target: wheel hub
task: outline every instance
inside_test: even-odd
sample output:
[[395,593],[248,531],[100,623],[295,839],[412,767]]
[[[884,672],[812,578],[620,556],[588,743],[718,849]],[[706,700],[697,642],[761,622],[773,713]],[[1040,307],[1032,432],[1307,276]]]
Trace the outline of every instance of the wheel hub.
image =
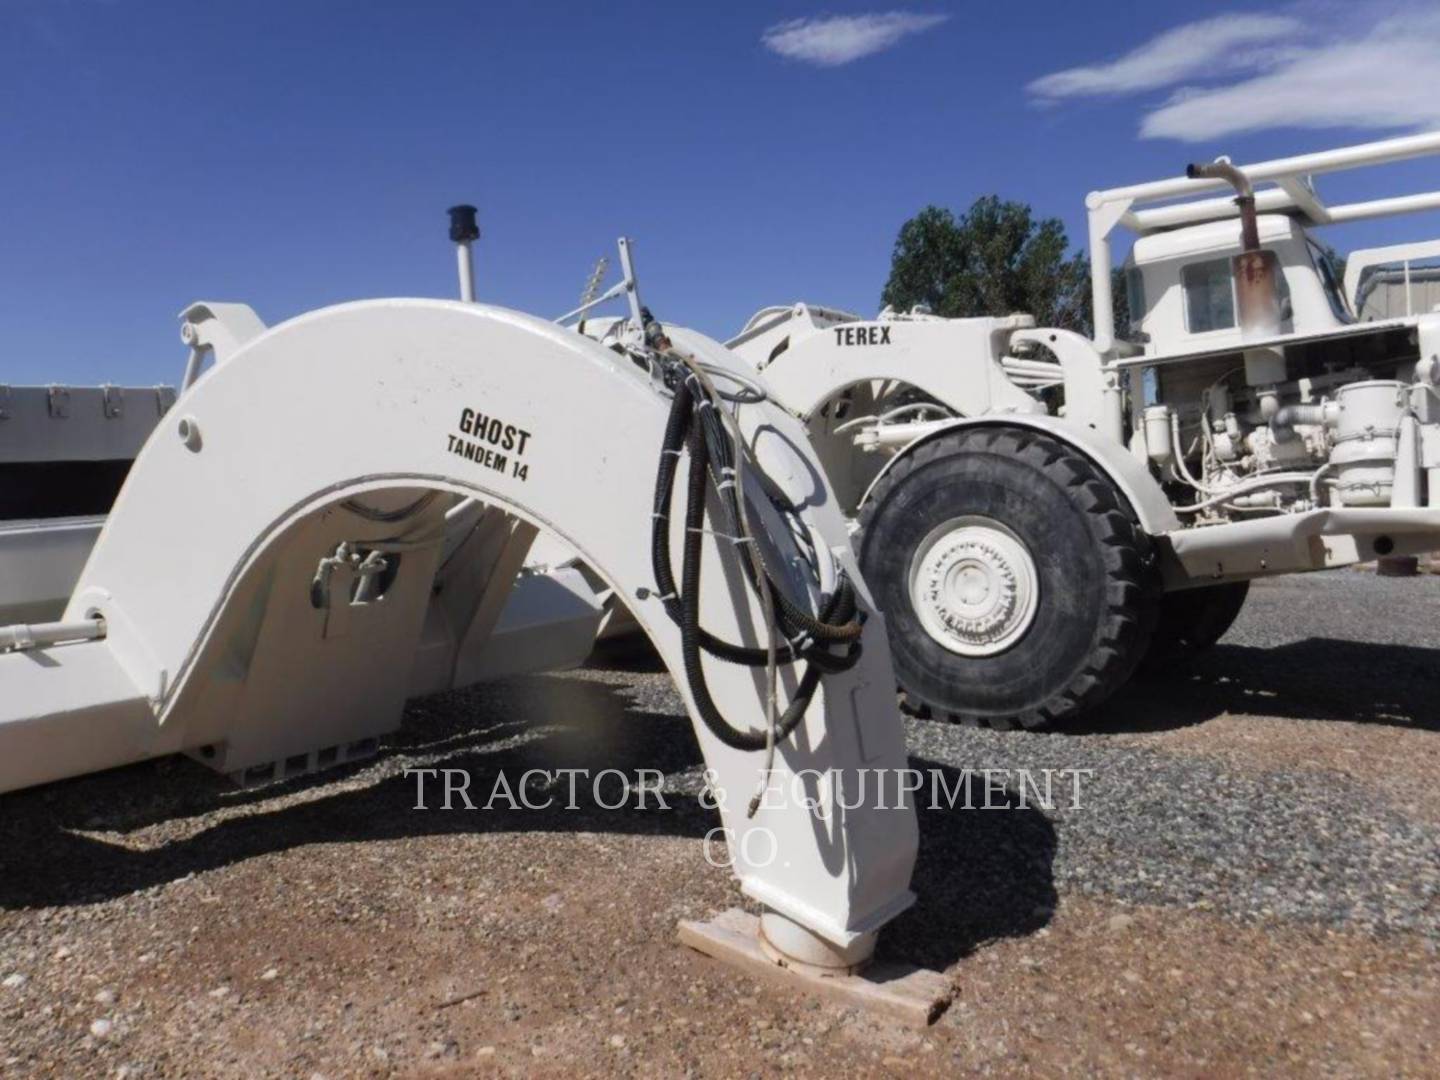
[[963,517],[946,522],[931,531],[916,550],[909,577],[911,604],[926,632],[943,647],[960,655],[985,656],[1002,652],[1020,639],[1033,621],[1038,604],[1038,573],[1026,545],[1001,522],[981,517]]

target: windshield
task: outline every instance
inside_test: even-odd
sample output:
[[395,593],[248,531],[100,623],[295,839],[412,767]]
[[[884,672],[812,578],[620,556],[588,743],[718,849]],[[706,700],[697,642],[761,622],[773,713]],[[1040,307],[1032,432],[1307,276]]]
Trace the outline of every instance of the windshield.
[[1235,309],[1231,262],[1228,256],[1187,265],[1181,270],[1181,278],[1186,300],[1186,320],[1188,332],[1196,334],[1231,328],[1235,325]]
[[1336,318],[1343,323],[1350,323],[1355,321],[1339,282],[1341,276],[1335,265],[1333,253],[1323,248],[1312,239],[1307,239],[1307,245],[1317,272],[1319,276],[1328,302]]

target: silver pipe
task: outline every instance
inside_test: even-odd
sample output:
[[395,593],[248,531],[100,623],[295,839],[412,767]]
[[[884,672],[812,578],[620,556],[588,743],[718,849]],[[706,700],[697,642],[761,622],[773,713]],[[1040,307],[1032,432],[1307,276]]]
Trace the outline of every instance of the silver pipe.
[[1227,161],[1217,161],[1206,164],[1194,163],[1187,165],[1186,174],[1190,179],[1219,179],[1229,183],[1236,191],[1236,202],[1242,224],[1242,252],[1259,251],[1258,224],[1256,218],[1255,198],[1253,188],[1249,179],[1242,171]]
[[1295,426],[1300,424],[1313,425],[1324,425],[1326,421],[1326,408],[1324,404],[1291,404],[1280,407],[1269,422],[1272,433],[1278,442],[1289,442],[1296,437]]
[[1289,472],[1258,476],[1239,482],[1233,487],[1193,504],[1173,507],[1177,514],[1192,513],[1232,500],[1238,496],[1251,493],[1264,488],[1291,485],[1312,485],[1316,475],[1308,473]]
[[1057,375],[1064,373],[1061,364],[1043,361],[1022,360],[1010,357],[1003,357],[1001,363],[1004,370],[1032,374]]
[[471,244],[467,241],[456,244],[460,299],[465,302],[473,303],[475,299],[474,274]]
[[68,643],[103,639],[107,633],[105,619],[95,618],[73,622],[59,622],[36,624],[16,624],[0,627],[0,653],[32,650]]

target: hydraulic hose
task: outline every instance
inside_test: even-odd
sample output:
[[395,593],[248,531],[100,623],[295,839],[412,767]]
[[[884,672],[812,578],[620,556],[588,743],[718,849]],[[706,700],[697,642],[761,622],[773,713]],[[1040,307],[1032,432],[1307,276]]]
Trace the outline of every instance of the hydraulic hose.
[[[800,724],[824,673],[844,671],[859,661],[862,626],[853,586],[841,571],[833,591],[822,602],[817,616],[791,600],[764,562],[764,554],[746,528],[746,519],[739,502],[737,469],[744,468],[719,411],[722,405],[693,368],[676,358],[671,359],[674,391],[657,472],[652,529],[652,564],[663,605],[680,629],[685,677],[702,722],[724,745],[741,750],[762,750],[787,737]],[[734,644],[712,634],[700,625],[701,574],[708,493],[713,490],[723,518],[712,534],[737,546],[750,544],[751,554],[738,560],[747,584],[770,608],[769,620],[785,641],[766,649]],[[772,663],[805,663],[797,689],[771,732],[737,728],[724,718],[711,694],[704,674],[703,653],[737,665],[759,667]],[[675,581],[670,545],[670,513],[682,447],[689,455],[680,584]]]

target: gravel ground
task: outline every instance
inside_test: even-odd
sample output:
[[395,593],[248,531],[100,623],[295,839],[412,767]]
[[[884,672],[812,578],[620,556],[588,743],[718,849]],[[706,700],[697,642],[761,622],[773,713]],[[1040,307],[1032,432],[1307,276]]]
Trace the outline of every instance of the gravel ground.
[[[0,798],[0,1073],[7,1075],[346,1075],[839,1073],[866,1075],[993,1073],[1432,1075],[1440,1031],[1440,710],[1433,705],[1440,657],[1440,576],[1397,581],[1347,572],[1259,584],[1231,635],[1183,674],[1131,686],[1081,733],[1036,736],[906,722],[914,763],[955,781],[969,770],[1002,770],[1007,810],[922,809],[917,906],[886,931],[886,954],[947,971],[958,986],[955,1006],[932,1030],[918,1034],[832,1004],[771,989],[673,944],[674,923],[741,902],[732,881],[700,856],[712,816],[681,795],[667,812],[415,812],[406,765],[440,763],[484,776],[540,768],[663,768],[671,792],[695,791],[699,757],[669,680],[642,661],[487,686],[412,704],[404,727],[372,762],[315,778],[243,793],[182,758],[156,762]],[[1066,769],[1046,807],[1018,779]]]

